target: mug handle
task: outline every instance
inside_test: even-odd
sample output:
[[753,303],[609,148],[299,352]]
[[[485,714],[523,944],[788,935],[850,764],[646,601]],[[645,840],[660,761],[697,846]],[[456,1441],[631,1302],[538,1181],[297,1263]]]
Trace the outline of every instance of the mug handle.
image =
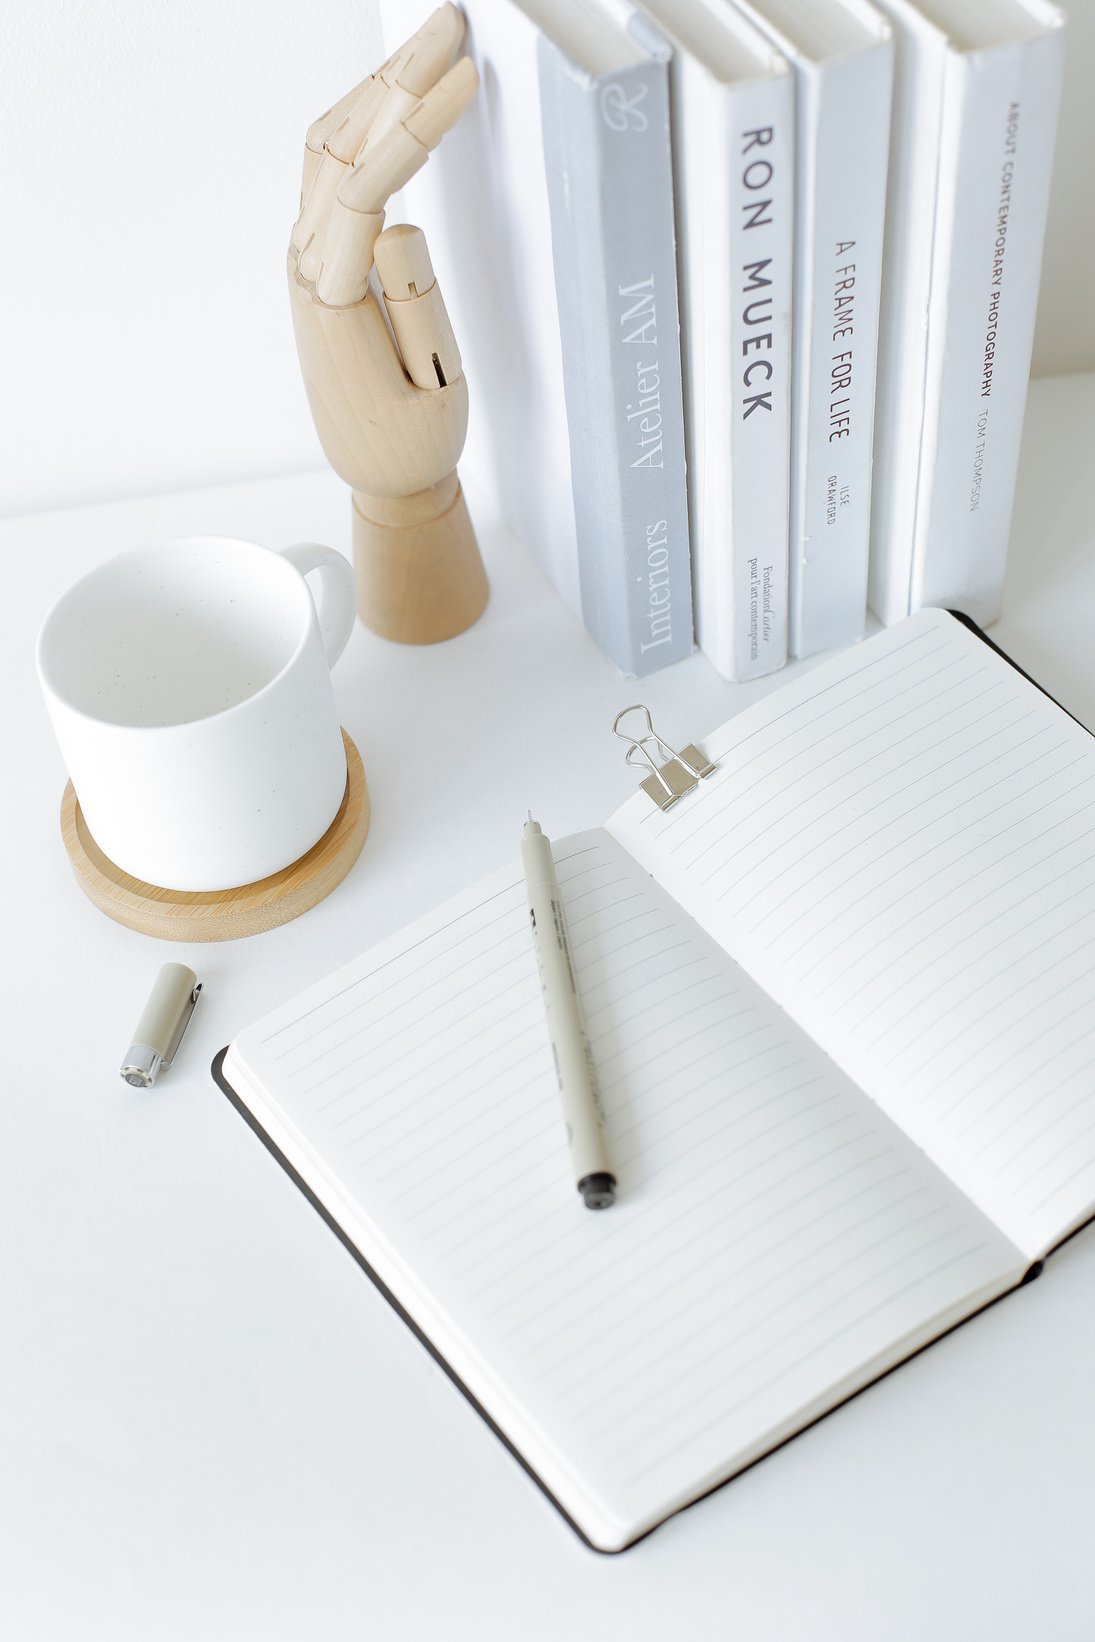
[[324,588],[318,601],[310,584],[309,590],[315,602],[326,659],[332,669],[346,647],[353,630],[356,614],[356,584],[354,570],[346,558],[335,550],[323,545],[312,543],[300,543],[276,550],[307,578],[313,572],[319,572]]

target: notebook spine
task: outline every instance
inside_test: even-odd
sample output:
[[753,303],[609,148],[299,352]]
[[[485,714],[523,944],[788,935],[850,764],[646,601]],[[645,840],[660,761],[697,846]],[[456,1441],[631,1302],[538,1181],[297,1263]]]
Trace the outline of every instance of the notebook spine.
[[570,450],[583,619],[598,644],[623,673],[644,675],[688,655],[693,647],[692,608],[669,124],[667,52],[608,76],[592,77],[574,66],[549,40],[538,41],[541,110]]

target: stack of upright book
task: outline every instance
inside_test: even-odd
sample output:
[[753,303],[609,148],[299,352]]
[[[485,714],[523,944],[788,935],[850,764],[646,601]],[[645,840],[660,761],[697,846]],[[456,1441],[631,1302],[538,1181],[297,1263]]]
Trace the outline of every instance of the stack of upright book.
[[[1031,348],[1063,56],[1062,14],[1042,0],[642,0],[464,0],[468,48],[482,76],[478,100],[408,189],[407,211],[425,227],[465,361],[473,405],[463,469],[494,493],[503,514],[621,672],[641,675],[688,655],[695,638],[724,678],[744,680],[863,636],[868,601],[887,623],[927,604],[957,607],[985,624],[998,613]],[[390,47],[424,19],[429,5],[381,0]]]

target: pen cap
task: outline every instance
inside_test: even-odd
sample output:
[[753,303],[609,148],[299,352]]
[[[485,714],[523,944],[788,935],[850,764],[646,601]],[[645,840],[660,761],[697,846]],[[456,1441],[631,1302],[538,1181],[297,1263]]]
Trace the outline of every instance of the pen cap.
[[161,1066],[170,1064],[192,1012],[193,1004],[200,989],[196,974],[188,966],[169,962],[162,967],[132,1035],[132,1042],[121,1069],[122,1077],[135,1086],[149,1086],[154,1083]]

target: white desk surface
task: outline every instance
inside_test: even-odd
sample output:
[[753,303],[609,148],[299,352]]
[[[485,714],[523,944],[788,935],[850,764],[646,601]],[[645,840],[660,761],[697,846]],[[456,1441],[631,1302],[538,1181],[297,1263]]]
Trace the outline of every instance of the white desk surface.
[[[699,655],[638,685],[620,679],[504,530],[478,518],[493,591],[487,615],[469,634],[435,649],[398,648],[359,629],[334,676],[342,717],[364,756],[373,802],[372,834],[349,880],[304,919],[263,936],[216,946],[169,947],[111,924],[76,889],[58,834],[63,772],[33,677],[33,637],[48,605],[82,569],[133,543],[189,532],[240,534],[275,545],[310,537],[348,549],[348,496],[330,474],[308,475],[1,522],[6,771],[0,1186],[0,1638],[20,1642],[409,1639],[740,1638],[747,1642],[1089,1639],[1095,1632],[1095,1302],[1095,1232],[1086,1231],[1055,1255],[1043,1276],[619,1558],[588,1552],[447,1380],[215,1088],[207,1071],[215,1050],[268,1007],[513,855],[529,805],[555,835],[600,822],[634,785],[608,730],[618,708],[642,698],[671,742],[702,734],[769,687],[723,685]],[[1036,382],[1031,391],[1006,604],[995,638],[1074,713],[1095,728],[1095,376]],[[116,1069],[153,976],[166,958],[190,962],[206,989],[176,1068],[149,1094],[127,1088]]]

